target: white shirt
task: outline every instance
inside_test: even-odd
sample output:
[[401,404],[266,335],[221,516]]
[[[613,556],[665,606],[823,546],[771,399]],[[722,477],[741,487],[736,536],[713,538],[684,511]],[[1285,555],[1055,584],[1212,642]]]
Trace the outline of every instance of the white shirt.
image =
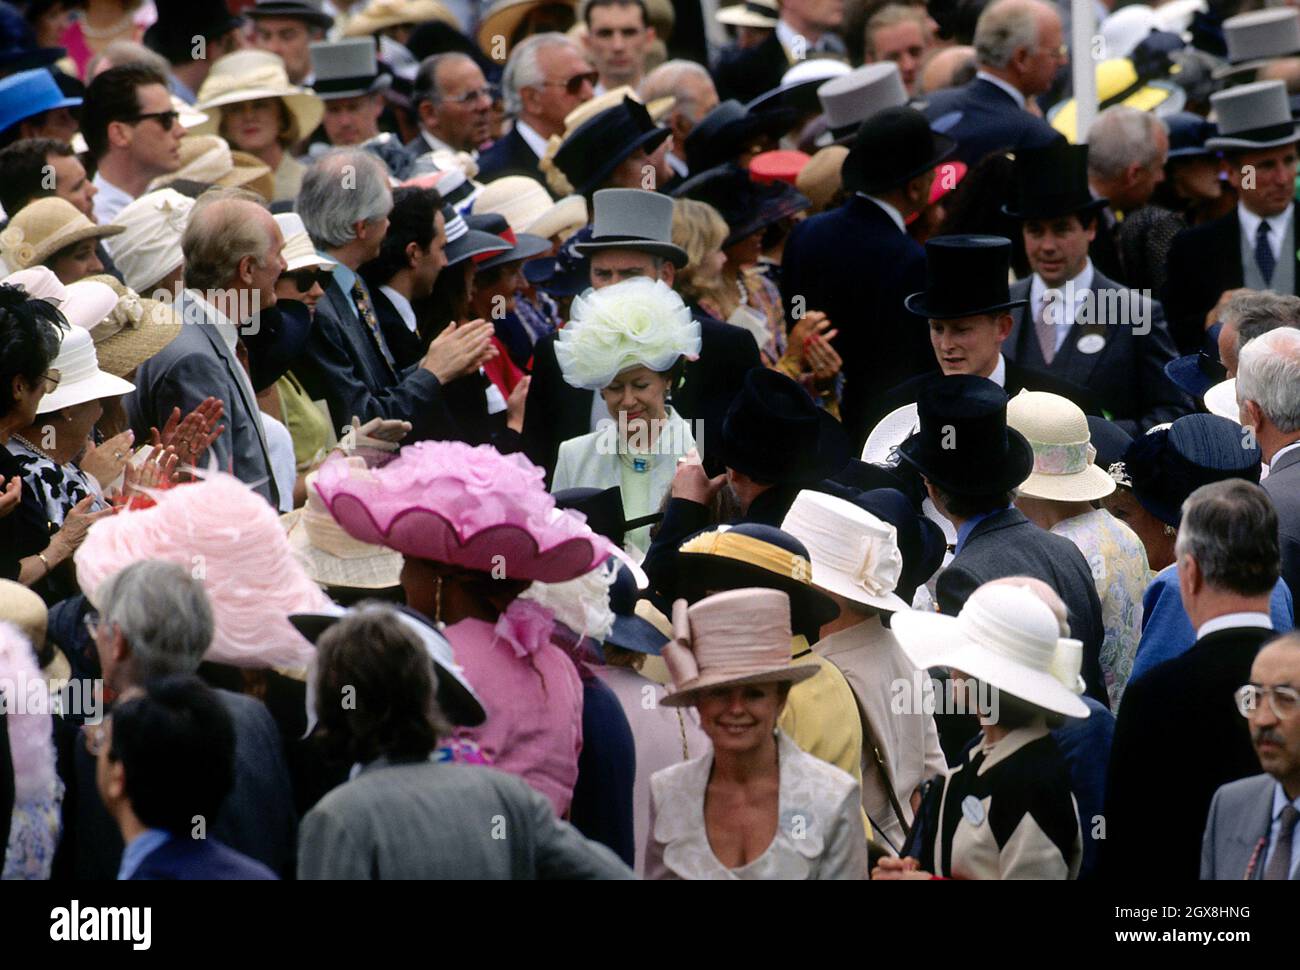
[[1197,641],[1218,630],[1246,627],[1253,628],[1273,629],[1271,618],[1267,613],[1248,611],[1221,615],[1211,619],[1202,624],[1197,631]]
[[[441,151],[457,154],[458,150],[454,148],[444,141],[433,135],[428,130],[421,127],[420,133],[430,151],[436,152]],[[480,154],[476,148],[466,152],[471,158],[477,160]]]
[[906,233],[906,224],[901,212],[889,203],[879,198],[859,191],[858,195],[869,200],[883,209],[886,213],[897,226],[900,232]]
[[1022,110],[1026,108],[1026,98],[1022,92],[1006,81],[984,70],[977,70],[976,77],[996,86],[1008,94]]
[[533,153],[540,159],[545,155],[547,140],[524,120],[520,119],[515,122],[515,129]]
[[1300,440],[1285,445],[1277,450],[1268,464],[1270,471],[1274,467],[1282,456],[1286,453],[1300,448]]
[[134,197],[106,180],[101,173],[97,173],[92,181],[98,191],[93,201],[93,209],[96,221],[100,225],[109,224],[128,205],[134,201]]
[[414,334],[417,330],[417,322],[411,303],[404,295],[387,285],[380,286],[380,291],[386,295],[394,307],[409,331]]
[[[1032,276],[1030,296],[1032,313],[1031,320],[1037,320],[1047,300],[1047,293],[1050,288],[1055,291],[1052,301],[1053,305],[1048,310],[1049,319],[1055,326],[1055,350],[1059,351],[1066,338],[1070,324],[1074,323],[1093,283],[1094,271],[1090,259],[1086,259],[1084,268],[1076,276],[1060,286],[1049,288],[1045,281],[1035,272]],[[1062,318],[1068,299],[1071,303],[1066,320]]]
[[[1280,261],[1281,250],[1288,222],[1292,217],[1295,203],[1291,203],[1285,212],[1267,219],[1269,226],[1267,237],[1275,262]],[[1251,212],[1239,201],[1237,209],[1245,246],[1244,252],[1254,253],[1257,235],[1260,224],[1265,221],[1263,217]]]
[[1004,357],[999,352],[997,363],[994,369],[988,378],[990,380],[999,386],[1005,388],[1006,372],[1006,362]]

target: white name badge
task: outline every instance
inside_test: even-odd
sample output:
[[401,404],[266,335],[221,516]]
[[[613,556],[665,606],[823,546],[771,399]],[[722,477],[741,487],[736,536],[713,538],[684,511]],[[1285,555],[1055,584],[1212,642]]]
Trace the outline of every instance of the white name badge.
[[968,795],[962,800],[961,807],[963,815],[968,824],[975,827],[982,825],[985,819],[985,811],[981,801],[973,795]]
[[1091,355],[1099,352],[1104,348],[1106,341],[1102,335],[1093,333],[1085,335],[1079,339],[1076,345],[1078,350],[1082,353]]

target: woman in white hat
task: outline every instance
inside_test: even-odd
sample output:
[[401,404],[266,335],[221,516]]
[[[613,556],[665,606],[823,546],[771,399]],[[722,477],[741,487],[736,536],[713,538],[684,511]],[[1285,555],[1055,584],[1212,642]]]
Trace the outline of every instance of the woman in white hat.
[[959,688],[937,701],[947,709],[978,707],[982,735],[967,751],[961,765],[924,796],[905,858],[883,858],[873,871],[872,878],[1074,879],[1082,862],[1082,835],[1067,765],[1049,732],[1067,717],[1086,718],[1091,711],[1079,696],[1078,662],[1082,647],[1080,641],[1061,638],[1062,620],[1038,593],[1013,581],[999,580],[978,587],[956,617],[911,610],[895,613],[890,626],[900,646],[917,668],[949,667]]
[[216,61],[198,93],[199,109],[209,115],[208,121],[195,130],[201,134],[219,133],[234,148],[254,156],[267,165],[274,174],[274,201],[291,200],[297,197],[306,168],[291,156],[290,148],[313,132],[320,123],[324,113],[323,103],[312,91],[291,85],[283,60],[267,50],[238,50]]
[[1090,442],[1090,426],[1081,408],[1065,398],[1049,393],[1024,390],[1007,404],[1007,423],[1027,438],[1034,453],[1034,470],[1020,488],[1015,504],[1035,525],[1070,539],[1079,549],[1090,567],[1101,603],[1104,631],[1100,660],[1112,710],[1117,709],[1136,655],[1142,628],[1142,601],[1150,574],[1144,545],[1134,531],[1096,504],[1116,490],[1115,479],[1093,462],[1096,451]]
[[660,702],[668,706],[694,705],[713,750],[696,759],[658,771],[651,779],[651,809],[645,865],[646,878],[689,879],[862,879],[867,875],[867,855],[858,784],[845,772],[801,750],[776,726],[791,686],[815,674],[818,667],[790,664],[790,609],[788,595],[778,590],[749,588],[715,594],[688,608],[685,600],[677,600],[673,610],[674,639],[662,648],[676,690]]
[[[678,460],[696,448],[691,429],[670,405],[671,390],[679,383],[685,359],[698,356],[701,344],[700,327],[678,295],[660,280],[635,279],[588,292],[573,299],[570,324],[560,331],[554,350],[564,378],[571,386],[599,391],[610,417],[596,431],[564,442],[560,445],[552,487],[554,491],[577,487],[621,487],[627,521],[655,513],[670,488]],[[628,531],[627,542],[643,552],[649,546],[649,527],[644,526]]]

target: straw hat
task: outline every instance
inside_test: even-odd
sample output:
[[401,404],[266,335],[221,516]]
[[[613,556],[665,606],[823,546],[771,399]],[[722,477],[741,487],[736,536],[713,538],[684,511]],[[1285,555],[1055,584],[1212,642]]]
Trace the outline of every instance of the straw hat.
[[99,274],[68,286],[70,292],[86,285],[105,285],[112,289],[117,298],[115,307],[90,329],[101,369],[123,379],[142,363],[156,355],[181,333],[182,322],[170,303],[142,297],[113,276]]
[[124,234],[116,241],[114,259],[128,286],[139,292],[160,281],[182,265],[183,257],[180,242],[190,212],[196,201],[170,188],[163,188],[146,194],[130,203],[119,213],[111,224]]
[[475,214],[494,213],[504,216],[514,233],[531,232],[530,226],[550,210],[553,206],[551,198],[542,185],[535,179],[524,176],[504,176],[485,185],[480,191],[473,210]]
[[301,218],[297,213],[277,213],[273,217],[279,226],[284,242],[281,253],[287,264],[286,272],[315,267],[332,271],[338,263],[318,254]]
[[[359,541],[348,535],[330,514],[315,485],[318,473],[312,472],[306,479],[307,505],[280,517],[292,550],[311,579],[322,586],[336,586],[357,589],[381,589],[399,586],[403,560],[401,553],[380,546]],[[343,460],[353,474],[364,474],[366,467],[364,458],[352,457]]]
[[56,389],[42,397],[37,407],[37,415],[50,413],[70,406],[129,393],[135,389],[134,384],[105,372],[99,366],[93,339],[89,330],[75,325],[64,335],[58,354],[50,367],[60,372],[60,381]]
[[[496,0],[485,12],[478,28],[476,39],[482,51],[497,62],[504,64],[515,42],[515,35],[527,17],[537,10],[547,7],[558,8],[556,12],[566,14],[555,27],[547,29],[567,30],[577,19],[577,0]],[[495,42],[499,36],[504,41],[503,45]],[[568,20],[569,24],[563,24],[564,19]]]
[[789,598],[784,592],[771,589],[747,588],[727,591],[703,599],[690,607],[685,599],[675,601],[672,614],[674,638],[661,649],[676,689],[660,701],[664,706],[677,707],[693,704],[699,690],[753,684],[781,683],[796,684],[816,674],[816,665],[792,665],[790,655],[791,628]]
[[803,543],[808,549],[814,586],[870,607],[892,612],[908,608],[908,604],[894,593],[904,568],[903,556],[899,548],[896,528],[849,501],[820,492],[803,489],[796,497],[781,525],[782,529]]
[[371,0],[363,10],[348,21],[342,32],[342,36],[353,37],[374,34],[386,28],[403,24],[419,24],[430,21],[441,21],[462,32],[463,28],[456,16],[443,4],[435,0]]
[[208,120],[193,129],[197,134],[215,134],[219,131],[222,118],[221,107],[264,98],[281,98],[288,110],[295,130],[290,133],[291,142],[307,137],[319,126],[324,114],[324,104],[311,90],[298,87],[290,83],[283,60],[277,55],[263,50],[245,49],[223,56],[214,63],[198,94],[198,109],[208,114]]
[[48,258],[63,249],[87,239],[100,239],[122,233],[122,228],[112,225],[96,225],[69,202],[59,197],[36,199],[13,216],[8,226],[0,235],[0,254],[10,269],[19,270],[42,263]]
[[1060,651],[1079,649],[1061,639],[1059,621],[1046,603],[1027,588],[1002,584],[985,584],[972,593],[956,617],[914,610],[900,611],[891,618],[891,629],[907,658],[920,670],[941,666],[953,667],[1016,698],[1054,713],[1080,718],[1089,716],[1089,709],[1070,687],[1065,686],[1058,671],[1065,666],[1058,658]]
[[779,12],[776,0],[744,0],[746,1],[721,8],[714,15],[717,22],[730,26],[763,29],[774,29],[779,18]]
[[157,190],[180,180],[196,181],[224,187],[251,187],[250,183],[269,177],[273,186],[273,175],[269,167],[255,157],[243,152],[234,152],[223,138],[210,134],[190,134],[182,138],[180,145],[180,167],[174,172],[155,178],[149,185],[149,190]]
[[582,196],[570,195],[557,201],[527,227],[527,231],[535,235],[550,238],[558,236],[564,241],[588,224],[589,220],[586,202]]
[[849,151],[847,146],[831,145],[817,151],[800,171],[795,181],[795,185],[799,192],[808,197],[814,210],[823,210],[842,189],[841,167]]
[[1033,471],[1019,487],[1021,493],[1036,498],[1065,502],[1097,500],[1111,494],[1115,487],[1115,480],[1093,462],[1097,450],[1091,445],[1088,422],[1083,410],[1066,398],[1051,393],[1023,390],[1007,405],[1007,424],[1027,438],[1033,451]]
[[13,581],[0,579],[0,622],[12,624],[25,634],[34,645],[40,646],[45,642],[48,620],[48,610],[40,596],[21,584]]

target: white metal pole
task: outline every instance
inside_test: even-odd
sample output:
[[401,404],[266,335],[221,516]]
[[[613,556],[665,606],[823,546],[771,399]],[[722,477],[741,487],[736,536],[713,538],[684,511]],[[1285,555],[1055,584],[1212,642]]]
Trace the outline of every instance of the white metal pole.
[[1094,37],[1096,30],[1095,9],[1092,0],[1071,0],[1071,63],[1073,92],[1076,108],[1076,144],[1086,143],[1087,132],[1097,112],[1097,100],[1095,76]]

